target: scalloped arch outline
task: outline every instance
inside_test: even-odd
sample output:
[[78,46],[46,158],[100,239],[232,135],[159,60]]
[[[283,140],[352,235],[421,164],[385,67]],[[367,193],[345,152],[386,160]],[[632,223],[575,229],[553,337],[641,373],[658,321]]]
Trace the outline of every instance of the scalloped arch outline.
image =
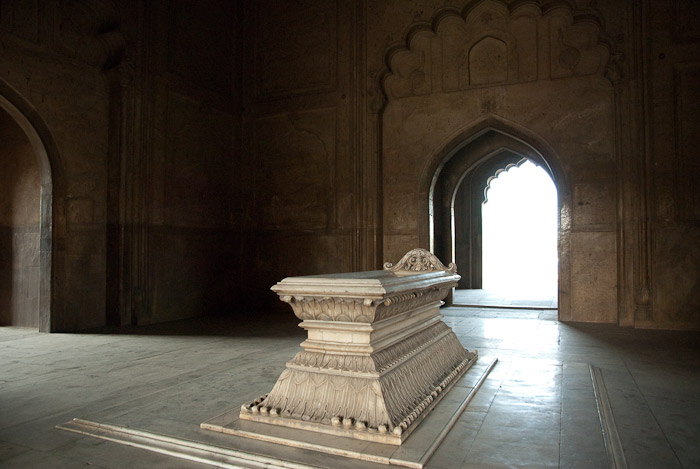
[[[499,11],[506,22],[516,20],[529,15],[534,18],[552,18],[558,16],[567,23],[567,29],[558,42],[563,51],[577,48],[565,34],[588,34],[588,50],[595,49],[601,54],[597,67],[591,51],[585,58],[586,74],[595,69],[595,73],[604,74],[613,84],[620,78],[619,61],[621,54],[616,51],[612,41],[605,31],[605,23],[600,13],[593,8],[579,9],[572,0],[558,0],[544,5],[538,0],[524,0],[507,5],[503,0],[476,0],[469,2],[462,10],[452,7],[446,7],[438,10],[430,21],[421,21],[411,24],[403,35],[403,40],[389,47],[384,54],[384,70],[378,75],[379,85],[385,106],[390,99],[397,99],[404,96],[393,97],[390,89],[392,79],[399,77],[407,80],[412,73],[399,70],[403,67],[396,60],[416,53],[420,50],[416,45],[417,39],[424,36],[439,37],[443,26],[451,22],[463,25],[465,31],[478,14],[489,7]],[[504,41],[507,31],[502,28],[498,31],[492,27],[490,31],[470,41],[470,47],[488,35]],[[573,66],[565,61],[574,55],[569,53],[569,58],[565,57],[560,68],[571,68],[571,75],[576,76],[576,67],[582,60],[580,56]],[[510,41],[505,41],[510,50],[516,46]],[[523,81],[510,77],[508,83]],[[494,86],[496,83],[476,86]]]

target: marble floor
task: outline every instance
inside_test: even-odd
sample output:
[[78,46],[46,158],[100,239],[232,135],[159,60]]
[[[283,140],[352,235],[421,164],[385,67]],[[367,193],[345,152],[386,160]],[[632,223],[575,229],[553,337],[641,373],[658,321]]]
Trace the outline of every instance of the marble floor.
[[[700,334],[688,332],[628,330],[612,326],[564,324],[556,321],[556,310],[443,307],[446,322],[454,329],[465,347],[478,349],[482,360],[499,357],[498,364],[430,461],[429,468],[573,467],[578,468],[603,468],[608,464],[588,364],[601,368],[627,464],[632,468],[700,468]],[[188,320],[152,326],[94,331],[82,334],[40,334],[28,329],[0,328],[0,467],[7,468],[186,468],[212,467],[54,428],[76,417],[107,416],[136,428],[184,429],[196,438],[199,423],[268,391],[305,335],[291,313],[262,322],[254,314],[241,323],[223,319]],[[379,465],[317,456],[315,466],[375,468]],[[288,449],[289,456],[300,450]]]
[[474,307],[491,307],[513,309],[557,309],[558,301],[556,293],[531,292],[509,293],[502,291],[483,289],[456,289],[453,295],[453,303],[455,306]]

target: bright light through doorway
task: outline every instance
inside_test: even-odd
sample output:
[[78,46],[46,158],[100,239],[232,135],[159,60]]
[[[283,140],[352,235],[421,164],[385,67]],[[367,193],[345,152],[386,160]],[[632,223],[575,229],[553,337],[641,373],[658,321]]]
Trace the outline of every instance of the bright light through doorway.
[[500,173],[490,184],[487,193],[487,201],[482,206],[483,289],[518,296],[524,299],[557,294],[557,196],[556,189],[548,173],[538,166],[528,161]]

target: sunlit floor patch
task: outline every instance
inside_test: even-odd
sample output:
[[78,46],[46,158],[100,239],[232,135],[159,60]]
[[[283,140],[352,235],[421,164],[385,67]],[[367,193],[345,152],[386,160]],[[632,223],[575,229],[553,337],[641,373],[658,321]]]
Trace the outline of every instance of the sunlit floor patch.
[[454,291],[453,300],[453,304],[457,306],[476,306],[532,309],[557,309],[557,297],[556,292],[545,293],[533,291],[528,292],[512,291],[502,291],[483,289],[458,289]]

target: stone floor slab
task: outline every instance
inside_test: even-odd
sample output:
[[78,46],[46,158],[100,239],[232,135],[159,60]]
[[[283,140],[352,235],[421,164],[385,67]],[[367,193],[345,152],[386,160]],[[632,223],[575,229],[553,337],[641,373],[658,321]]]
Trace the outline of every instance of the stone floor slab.
[[[613,326],[559,323],[554,316],[541,314],[499,316],[499,309],[442,307],[446,323],[456,323],[454,329],[462,344],[469,349],[478,348],[480,356],[498,356],[500,362],[426,467],[440,469],[457,467],[502,468],[528,464],[533,467],[605,467],[605,454],[588,371],[589,363],[603,370],[613,410],[628,460],[642,464],[665,463],[647,456],[651,453],[669,451],[675,455],[670,467],[700,467],[700,441],[698,437],[700,377],[700,334],[691,332],[632,330]],[[201,464],[111,443],[56,430],[53,426],[77,416],[117,419],[164,430],[171,426],[198,439],[198,423],[212,416],[211,406],[194,404],[205,399],[233,407],[269,388],[281,371],[280,364],[295,354],[304,334],[290,313],[272,317],[275,327],[264,326],[251,319],[243,328],[239,320],[203,318],[158,325],[121,328],[104,328],[85,334],[41,334],[21,329],[0,327],[0,466],[9,468],[42,467],[202,467]],[[493,440],[489,427],[480,435],[486,416],[533,404],[532,409],[549,412],[559,399],[561,419],[539,423],[559,449],[556,461],[551,446],[522,455],[514,439],[518,428],[503,426],[497,438],[503,451],[485,444]],[[149,382],[133,379],[160,367],[179,370],[174,376],[169,371]],[[324,454],[304,454],[318,465],[330,464]],[[284,447],[286,457],[293,460],[302,450]],[[249,451],[262,451],[252,440],[246,443]],[[647,434],[651,424],[656,425],[655,436]],[[145,408],[149,411],[137,420],[136,416]],[[561,373],[546,372],[559,367]],[[112,371],[125,370],[114,377]],[[172,398],[178,405],[167,404]]]

